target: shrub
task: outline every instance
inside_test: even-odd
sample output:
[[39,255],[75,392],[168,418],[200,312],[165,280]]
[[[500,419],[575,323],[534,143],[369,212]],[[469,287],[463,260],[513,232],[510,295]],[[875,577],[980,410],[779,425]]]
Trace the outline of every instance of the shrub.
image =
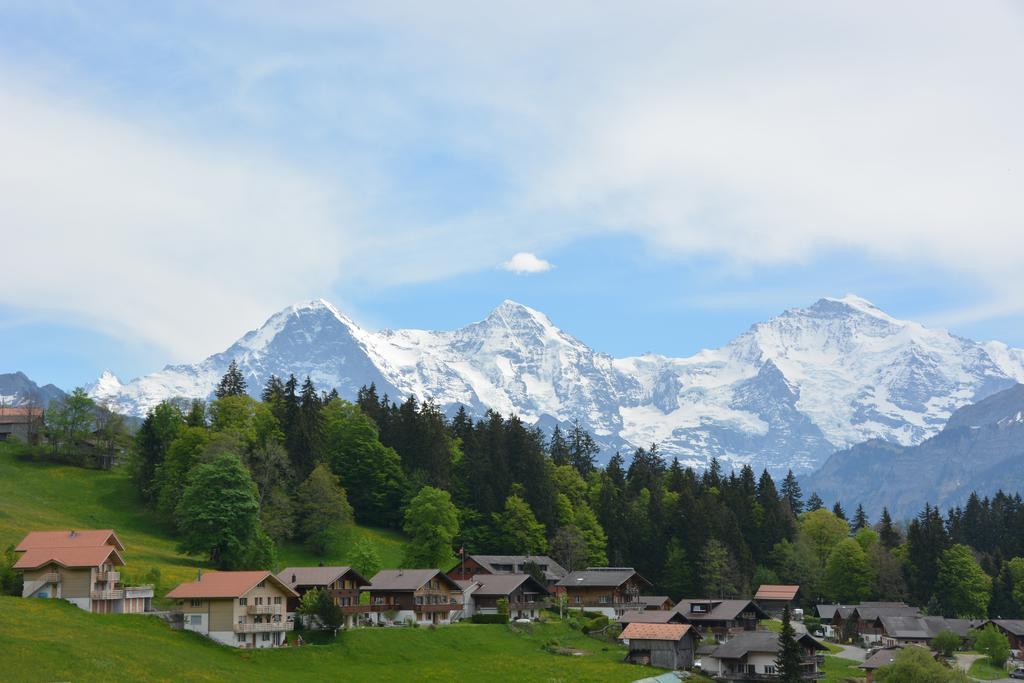
[[941,630],[932,640],[932,648],[944,657],[951,657],[956,650],[960,645],[960,639],[958,635],[948,630]]
[[585,634],[600,630],[607,626],[609,622],[608,616],[600,615],[584,623],[581,630]]

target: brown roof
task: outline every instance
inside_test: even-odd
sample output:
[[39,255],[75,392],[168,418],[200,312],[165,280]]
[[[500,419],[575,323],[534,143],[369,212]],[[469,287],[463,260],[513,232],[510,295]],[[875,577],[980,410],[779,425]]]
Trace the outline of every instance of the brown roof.
[[6,407],[0,406],[0,423],[26,423],[33,419],[43,418],[44,412],[42,408],[16,407]]
[[884,648],[879,650],[865,661],[858,665],[858,668],[866,670],[874,670],[892,663],[900,648]]
[[203,573],[198,581],[183,583],[179,585],[167,594],[167,598],[236,598],[242,596],[262,581],[269,580],[276,584],[288,595],[292,597],[298,597],[297,593],[268,571],[214,571]]
[[762,584],[759,588],[755,596],[755,600],[780,600],[787,601],[795,599],[800,587],[796,585],[778,585]]
[[619,624],[640,623],[668,623],[674,619],[682,622],[683,616],[673,610],[631,610],[629,611],[624,611],[618,619]]
[[641,623],[634,622],[627,625],[619,636],[620,640],[652,640],[675,641],[681,640],[692,627],[687,624],[679,624],[667,623],[663,624]]
[[358,586],[369,586],[370,581],[348,566],[332,566],[324,567],[289,567],[277,573],[277,578],[283,583],[293,588],[297,586],[326,586],[336,581],[345,575],[351,573]]
[[125,563],[115,547],[108,545],[61,548],[30,548],[20,557],[14,566],[15,569],[35,569],[53,562],[65,567],[97,567],[105,563],[113,555],[111,563],[122,567]]
[[454,589],[461,591],[462,587],[452,579],[438,569],[386,569],[380,571],[371,579],[370,591],[393,591],[410,592],[418,590],[432,579],[437,577]]
[[113,529],[101,529],[99,530],[71,530],[33,531],[27,534],[14,550],[21,552],[34,548],[66,548],[110,545],[124,552],[124,547]]

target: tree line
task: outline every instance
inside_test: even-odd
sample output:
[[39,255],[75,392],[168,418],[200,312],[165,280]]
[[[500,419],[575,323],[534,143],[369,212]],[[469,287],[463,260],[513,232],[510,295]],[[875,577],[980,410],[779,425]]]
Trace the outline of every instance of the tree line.
[[[662,456],[656,445],[635,449],[627,459],[617,452],[603,468],[597,465],[598,446],[577,421],[548,435],[517,417],[489,411],[476,420],[463,408],[449,418],[434,403],[410,397],[399,403],[379,394],[373,385],[361,389],[353,403],[317,390],[311,380],[269,378],[258,401],[249,397],[244,378],[233,363],[209,405],[162,403],[149,412],[136,436],[133,472],[141,495],[171,523],[186,551],[206,554],[223,567],[268,563],[277,544],[296,541],[323,555],[342,544],[352,523],[404,530],[409,537],[405,566],[444,566],[454,563],[459,548],[467,554],[550,554],[568,569],[607,564],[632,566],[670,596],[747,596],[761,583],[799,583],[807,601],[909,600],[938,615],[1017,617],[1024,609],[1024,507],[1019,496],[972,497],[966,506],[943,515],[929,506],[906,526],[896,524],[886,510],[873,525],[860,505],[850,521],[839,502],[829,511],[814,493],[805,501],[792,471],[778,485],[766,470],[757,476],[747,464],[726,474],[716,459],[701,473]],[[373,548],[362,547],[358,553],[371,568],[375,564]]]

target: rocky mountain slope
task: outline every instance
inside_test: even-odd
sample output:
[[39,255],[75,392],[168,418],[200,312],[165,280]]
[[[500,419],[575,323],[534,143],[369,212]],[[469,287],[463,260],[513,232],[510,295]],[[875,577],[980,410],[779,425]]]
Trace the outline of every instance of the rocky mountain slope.
[[23,373],[19,372],[0,374],[0,406],[35,406],[46,407],[51,401],[62,399],[66,395],[61,389],[52,384],[48,384],[41,387]]
[[754,326],[723,347],[682,359],[655,355],[617,359],[594,350],[554,325],[543,313],[506,300],[483,320],[453,331],[396,330],[366,331],[323,299],[288,307],[223,351],[195,365],[177,365],[124,384],[108,371],[89,389],[92,395],[119,411],[140,415],[164,398],[207,397],[232,358],[238,360],[255,394],[271,374],[310,376],[320,389],[336,387],[343,396],[352,397],[359,386],[372,382],[393,397],[428,397],[449,410],[463,404],[479,414],[490,407],[546,426],[579,418],[609,450],[658,443],[663,452],[700,467],[714,455],[729,464],[749,463],[775,471],[811,472],[834,451],[875,437],[905,447],[937,434],[954,410],[1024,379],[1024,352],[998,343],[980,343],[890,317],[860,297],[848,296],[841,299],[823,299],[806,308],[790,310]]
[[1024,490],[1024,384],[1017,385],[954,412],[942,431],[918,445],[906,447],[876,439],[833,454],[821,469],[805,479],[803,485],[805,492],[817,491],[828,505],[839,499],[848,510],[860,502],[872,518],[877,519],[884,505],[898,519],[917,515],[927,502],[944,508],[963,504],[973,490],[982,495],[991,495],[1001,488],[1008,493]]

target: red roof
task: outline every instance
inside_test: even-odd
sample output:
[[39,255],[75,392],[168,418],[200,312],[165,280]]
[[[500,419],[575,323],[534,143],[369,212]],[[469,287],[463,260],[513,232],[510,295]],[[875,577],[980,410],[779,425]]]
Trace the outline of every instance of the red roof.
[[264,580],[269,580],[276,584],[283,592],[292,597],[298,597],[297,593],[268,571],[215,571],[203,573],[198,581],[183,583],[179,585],[167,594],[167,598],[239,598]]
[[619,636],[620,640],[651,640],[678,641],[684,637],[686,633],[690,631],[691,625],[687,624],[659,623],[642,623],[634,622],[628,624]]
[[30,548],[20,557],[14,566],[15,569],[35,569],[43,566],[51,562],[55,562],[65,567],[97,567],[107,562],[112,555],[111,563],[120,566],[126,564],[114,546],[106,545],[98,546],[61,548]]
[[800,587],[796,585],[773,585],[765,584],[760,586],[755,596],[755,600],[776,600],[789,601],[795,599]]
[[112,546],[120,551],[124,551],[124,547],[113,529],[102,529],[100,530],[71,530],[35,531],[28,533],[14,550],[21,552],[36,548],[62,548]]
[[44,414],[43,409],[38,407],[33,408],[27,407],[10,407],[0,406],[0,422],[7,423],[16,423],[29,422],[31,419],[42,418]]

